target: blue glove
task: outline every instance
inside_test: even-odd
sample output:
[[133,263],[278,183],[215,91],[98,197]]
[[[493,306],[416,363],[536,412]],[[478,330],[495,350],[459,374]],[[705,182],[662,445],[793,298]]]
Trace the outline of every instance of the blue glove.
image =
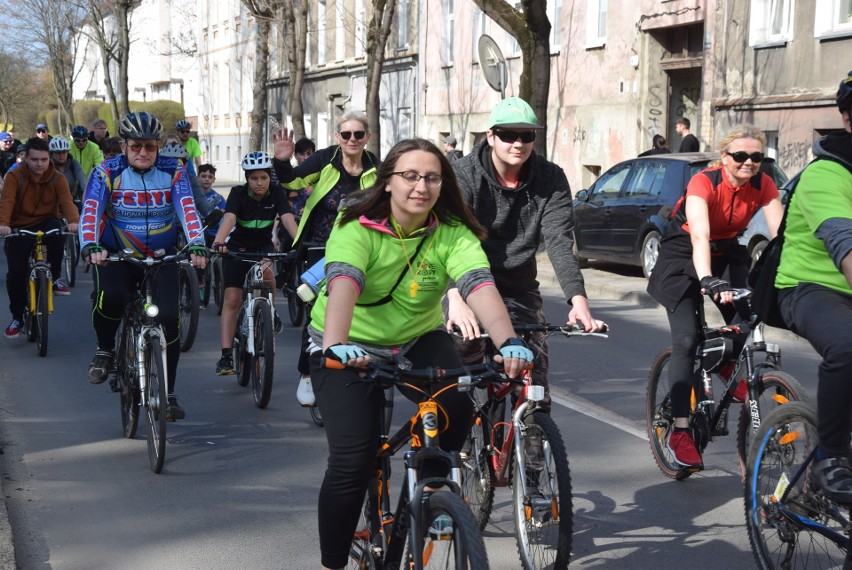
[[324,352],[324,356],[345,363],[350,360],[369,355],[361,347],[354,345],[335,344],[331,346]]
[[500,348],[500,353],[503,358],[516,358],[525,360],[528,362],[532,362],[534,358],[533,352],[528,348],[523,340],[517,337],[513,337],[506,340]]

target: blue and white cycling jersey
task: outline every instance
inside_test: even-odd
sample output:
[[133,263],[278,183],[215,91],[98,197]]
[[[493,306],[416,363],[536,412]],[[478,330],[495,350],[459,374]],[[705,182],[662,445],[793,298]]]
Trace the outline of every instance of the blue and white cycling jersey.
[[129,166],[125,155],[118,155],[93,169],[88,181],[83,202],[79,232],[81,249],[89,244],[101,244],[107,251],[116,252],[129,247],[142,256],[151,256],[156,249],[164,249],[168,252],[174,252],[179,223],[189,244],[204,245],[202,220],[196,210],[186,170],[175,158],[159,157],[154,167],[143,173]]

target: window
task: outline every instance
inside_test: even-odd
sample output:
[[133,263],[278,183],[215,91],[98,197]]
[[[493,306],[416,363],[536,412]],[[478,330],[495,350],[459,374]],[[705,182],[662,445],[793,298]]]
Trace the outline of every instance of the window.
[[764,131],[764,135],[767,141],[764,151],[765,151],[766,156],[777,159],[779,140],[779,135],[778,131]]
[[365,45],[366,41],[365,37],[366,17],[364,7],[364,0],[356,0],[355,15],[356,15],[355,26],[355,57],[358,58],[365,56]]
[[473,23],[472,32],[472,62],[478,62],[478,42],[481,36],[485,34],[486,26],[485,14],[475,6],[472,9],[472,25]]
[[335,12],[335,55],[336,61],[342,61],[345,57],[345,46],[346,29],[345,14],[342,0],[338,0],[336,3]]
[[548,0],[547,9],[547,15],[551,24],[550,45],[551,53],[558,53],[560,49],[561,34],[560,33],[562,17],[562,0]]
[[317,113],[317,137],[314,142],[316,143],[318,147],[325,147],[329,142],[329,122],[328,113]]
[[606,42],[608,0],[588,0],[587,11],[587,48],[603,47]]
[[327,32],[326,19],[326,0],[318,0],[317,5],[317,64],[321,65],[326,63],[326,36]]
[[403,50],[409,47],[409,28],[410,24],[409,20],[410,6],[410,0],[399,0],[397,12],[398,19],[397,32],[398,32],[396,49]]
[[852,0],[816,0],[814,36],[818,38],[852,34]]
[[752,0],[750,16],[749,46],[774,45],[792,40],[793,24],[793,0]]
[[444,64],[450,67],[453,63],[454,39],[454,0],[443,0],[444,25],[443,36],[443,50]]
[[643,161],[637,167],[632,183],[628,188],[626,192],[627,196],[636,198],[659,195],[662,189],[665,178],[666,170],[666,166],[658,162],[650,161]]
[[605,173],[595,184],[590,200],[595,201],[615,198],[620,194],[622,186],[630,171],[630,164],[625,164],[613,168]]

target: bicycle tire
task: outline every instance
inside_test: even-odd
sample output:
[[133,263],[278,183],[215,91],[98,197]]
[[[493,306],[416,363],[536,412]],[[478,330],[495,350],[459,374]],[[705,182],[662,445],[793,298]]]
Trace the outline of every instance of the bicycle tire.
[[78,259],[77,255],[75,255],[76,243],[76,235],[68,235],[65,236],[63,261],[66,272],[66,276],[67,282],[70,287],[74,287],[76,282],[76,270]]
[[134,438],[138,427],[139,413],[139,395],[138,372],[136,360],[136,352],[135,337],[131,326],[127,323],[123,323],[120,335],[116,363],[116,374],[120,389],[120,404],[123,434],[125,438]]
[[254,316],[254,355],[252,356],[251,371],[252,390],[256,406],[261,409],[267,408],[272,392],[275,352],[272,319],[272,309],[268,302],[265,298],[256,298],[253,306]]
[[37,352],[39,356],[44,357],[47,353],[49,333],[48,323],[49,319],[48,296],[52,293],[50,292],[51,282],[44,271],[39,271],[37,276],[36,291],[37,298],[36,311],[36,334]]
[[[765,418],[773,410],[779,406],[793,401],[810,402],[806,392],[799,381],[790,375],[781,371],[768,369],[759,376],[758,392],[760,396],[757,403],[760,418]],[[749,447],[753,438],[752,421],[752,413],[749,401],[743,403],[738,422],[737,439],[737,447],[743,473],[745,477],[745,464]]]
[[165,368],[160,337],[156,335],[151,335],[146,339],[144,349],[144,359],[147,375],[144,406],[146,411],[147,444],[150,467],[154,473],[160,473],[164,464],[166,440],[168,397],[166,386]]
[[646,395],[646,422],[647,432],[653,457],[658,467],[666,477],[678,480],[683,480],[690,476],[691,472],[675,462],[672,454],[668,447],[668,440],[674,428],[674,418],[672,414],[669,394],[671,386],[668,376],[668,366],[671,356],[671,347],[660,352],[656,358],[651,368],[648,379]]
[[200,296],[197,275],[194,267],[185,263],[179,263],[179,312],[180,346],[182,352],[189,351],[193,346],[197,332],[200,307]]
[[217,308],[217,315],[221,315],[224,301],[224,284],[222,260],[220,256],[214,256],[211,262],[213,266],[212,277],[213,281],[212,286],[213,297]]
[[235,338],[233,346],[233,356],[238,385],[244,387],[250,383],[251,377],[251,357],[243,341],[248,339]]
[[290,320],[293,326],[298,328],[304,325],[306,318],[306,305],[297,294],[297,289],[301,284],[300,276],[297,267],[295,263],[290,271],[289,282],[286,286],[287,292],[287,296],[288,312]]
[[[773,410],[765,419],[749,449],[744,494],[744,505],[749,539],[758,568],[765,570],[780,568],[842,568],[846,557],[846,550],[813,528],[818,525],[822,531],[832,530],[840,540],[846,541],[845,527],[848,523],[848,509],[830,501],[804,475],[798,482],[793,479],[817,443],[815,409],[803,402],[790,402]],[[782,477],[787,477],[788,497],[783,498]],[[804,526],[802,519],[810,519],[812,527]],[[784,516],[782,508],[792,510],[792,515]]]
[[[29,308],[31,303],[29,293],[28,294],[27,303],[25,308],[23,317],[24,319],[24,328],[26,337],[28,342],[35,342],[37,331],[37,322],[35,313],[31,312]],[[29,290],[29,283],[28,288]]]
[[210,267],[209,263],[203,270],[199,270],[199,274],[204,278],[204,286],[200,288],[201,304],[205,309],[209,306],[211,290],[211,275]]
[[[344,570],[379,570],[379,564],[373,548],[373,537],[379,535],[378,525],[379,508],[373,508],[376,503],[377,491],[376,479],[372,478],[370,482],[358,522],[355,529],[349,551],[349,557]],[[372,512],[376,512],[376,517],[371,516]]]
[[[425,570],[443,568],[454,568],[458,570],[476,570],[489,568],[485,545],[476,520],[470,509],[461,497],[451,492],[433,492],[423,500],[421,527],[424,535],[420,537],[411,537],[410,526],[406,538],[401,567],[423,568]],[[431,536],[430,529],[434,520],[441,515],[447,515],[453,522],[452,533],[436,537]],[[420,540],[423,554],[421,565],[411,559],[411,540]]]
[[[525,570],[535,570],[539,568],[562,570],[567,569],[571,553],[573,520],[571,482],[569,465],[563,440],[556,424],[550,416],[542,412],[535,412],[527,417],[521,434],[522,450],[515,449],[513,461],[513,508],[516,542],[522,566]],[[522,472],[526,474],[523,478],[518,475]]]
[[314,405],[309,407],[309,411],[313,422],[319,427],[324,427],[324,421],[318,406]]
[[480,530],[484,530],[492,512],[495,489],[492,484],[494,473],[487,444],[485,423],[478,413],[461,450],[462,468],[462,483],[461,492],[463,498],[473,513]]

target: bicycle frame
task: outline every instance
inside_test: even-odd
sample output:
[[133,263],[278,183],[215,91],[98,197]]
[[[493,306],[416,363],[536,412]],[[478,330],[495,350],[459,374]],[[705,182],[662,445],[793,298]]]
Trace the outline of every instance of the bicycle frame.
[[47,305],[48,314],[54,313],[53,293],[52,286],[53,280],[49,265],[46,259],[47,246],[43,237],[63,231],[58,228],[46,232],[39,230],[35,231],[23,230],[16,230],[17,235],[25,235],[34,237],[35,241],[30,258],[28,285],[29,297],[29,311],[34,314],[37,309],[36,283],[38,282],[38,273],[45,273],[48,286],[47,295]]
[[243,320],[246,324],[244,329],[242,323],[237,324],[243,331],[247,329],[246,344],[246,349],[253,357],[255,354],[254,329],[254,306],[256,297],[264,296],[268,301],[271,309],[273,305],[272,287],[264,283],[263,275],[265,266],[271,266],[271,262],[261,260],[254,262],[248,273],[246,274],[243,286],[243,299],[241,308],[243,312]]

